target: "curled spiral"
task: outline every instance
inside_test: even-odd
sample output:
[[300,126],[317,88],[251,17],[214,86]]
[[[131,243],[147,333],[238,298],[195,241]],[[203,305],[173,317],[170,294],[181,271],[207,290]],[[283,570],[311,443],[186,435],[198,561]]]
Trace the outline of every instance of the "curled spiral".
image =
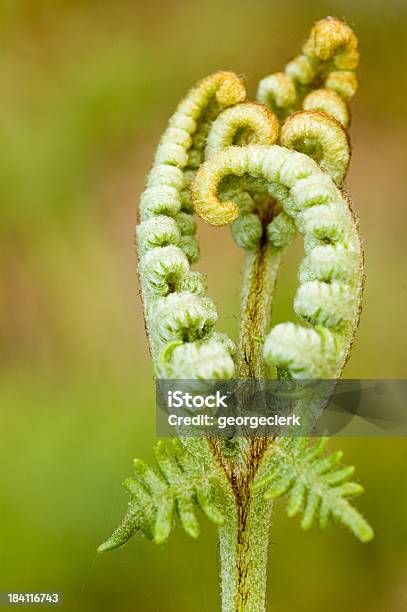
[[[359,62],[358,43],[357,38],[351,28],[341,20],[329,17],[316,22],[311,30],[308,38],[304,44],[301,53],[287,64],[284,71],[266,77],[260,81],[257,96],[258,100],[271,108],[280,118],[284,118],[299,106],[304,97],[313,90],[322,88],[336,93],[347,102],[356,94],[357,82],[355,71]],[[344,102],[330,97],[330,106],[338,104],[339,107],[343,107]],[[315,99],[308,103],[312,105],[310,109],[319,109],[321,94],[316,106],[314,106]],[[328,102],[323,101],[324,105]]]
[[198,215],[213,225],[227,225],[239,216],[239,208],[234,201],[220,202],[218,195],[219,185],[230,175],[251,176],[271,187],[270,191],[275,194],[276,184],[281,187],[281,202],[284,216],[266,231],[268,236],[276,234],[282,244],[294,230],[293,222],[303,236],[306,256],[301,265],[299,279],[300,283],[294,302],[294,311],[308,326],[291,323],[277,324],[266,339],[263,353],[265,361],[279,369],[283,368],[293,377],[306,378],[319,377],[334,378],[339,374],[345,363],[358,319],[362,286],[361,262],[362,258],[361,246],[356,225],[348,203],[330,177],[308,156],[279,146],[248,145],[244,147],[229,147],[205,163],[197,173],[193,186],[193,201]]
[[346,132],[338,121],[324,112],[313,110],[295,112],[286,120],[282,128],[280,142],[285,147],[306,153],[315,159],[324,170],[339,184],[343,182],[350,160],[350,147],[348,137]]
[[347,128],[349,124],[350,118],[348,106],[344,99],[335,91],[328,89],[316,89],[308,94],[303,101],[303,109],[306,111],[320,111],[333,118],[337,121],[345,128]]
[[[357,41],[351,29],[339,20],[329,18],[314,25],[300,55],[286,65],[285,71],[264,78],[259,85],[258,99],[265,104],[245,103],[246,93],[242,81],[232,72],[218,72],[200,81],[179,105],[161,139],[140,202],[140,222],[137,228],[139,271],[147,332],[157,378],[189,380],[188,389],[193,393],[207,390],[207,380],[239,377],[260,379],[270,373],[265,365],[276,367],[277,376],[299,378],[337,378],[345,364],[358,320],[363,282],[363,256],[356,223],[346,198],[336,185],[342,184],[349,162],[350,150],[346,130],[349,123],[348,102],[356,92]],[[124,481],[131,498],[125,518],[109,539],[98,548],[100,552],[122,546],[137,530],[160,545],[169,537],[175,513],[188,534],[196,538],[200,529],[193,509],[198,506],[215,525],[229,527],[220,535],[224,558],[234,549],[242,506],[239,492],[244,492],[247,515],[256,528],[267,529],[269,504],[258,505],[261,497],[246,494],[266,487],[264,499],[273,499],[289,492],[288,514],[303,512],[302,526],[307,529],[316,517],[323,527],[330,516],[349,527],[363,542],[372,538],[372,530],[346,499],[363,491],[357,483],[347,482],[354,468],[339,468],[341,453],[321,458],[324,442],[309,448],[305,439],[284,437],[267,444],[261,438],[219,441],[190,437],[188,427],[176,430],[181,439],[157,443],[155,469],[135,459],[134,477]],[[206,294],[206,277],[190,267],[199,257],[194,210],[205,220],[217,226],[230,224],[235,244],[246,250],[238,357],[235,345],[227,335],[214,331],[218,316],[214,302]],[[275,326],[268,335],[275,280],[283,249],[290,244],[298,231],[303,235],[305,256],[299,268],[299,285],[293,304],[301,324],[289,322]],[[236,597],[229,595],[230,584],[226,584],[226,608],[235,609]],[[225,502],[226,514],[219,511],[219,501]]]
[[[263,105],[256,103],[247,102],[234,106],[222,112],[214,122],[209,133],[205,155],[206,159],[210,159],[218,152],[232,145],[246,145],[250,143],[265,145],[270,145],[277,142],[280,128],[277,116]],[[221,196],[223,200],[233,199],[239,207],[240,215],[232,225],[232,235],[237,246],[246,250],[254,250],[259,246],[263,233],[263,225],[257,213],[256,193],[264,191],[264,186],[252,181],[238,182],[234,181],[223,187]]]
[[[246,96],[243,82],[235,74],[228,72],[219,72],[200,81],[179,105],[169,122],[169,126],[164,133],[156,152],[153,165],[140,201],[140,223],[137,228],[139,256],[139,270],[147,328],[156,370],[162,376],[197,378],[203,376],[211,378],[232,376],[234,368],[232,343],[211,331],[217,318],[216,308],[209,298],[204,297],[206,286],[204,275],[191,270],[190,265],[198,259],[199,249],[195,236],[197,224],[193,218],[189,194],[189,183],[204,155],[207,133],[211,123],[223,109],[242,102]],[[207,359],[211,353],[214,359]]]
[[264,106],[254,102],[249,102],[236,105],[223,111],[213,123],[209,133],[205,153],[205,158],[208,159],[221,150],[233,144],[240,144],[239,139],[244,141],[244,144],[251,142],[258,144],[273,144],[277,142],[279,134],[279,123],[275,115]]
[[[260,82],[257,95],[258,100],[273,110],[281,120],[285,120],[281,133],[280,143],[287,147],[311,154],[339,185],[344,180],[350,157],[350,145],[346,130],[350,121],[348,103],[357,91],[357,80],[355,72],[359,61],[356,36],[348,25],[341,21],[333,18],[327,18],[319,21],[314,25],[300,55],[287,64],[285,71],[266,77]],[[302,108],[301,114],[295,113]]]
[[330,17],[317,22],[312,28],[309,36],[302,49],[304,55],[306,56],[318,66],[331,62],[333,67],[337,70],[355,70],[359,62],[358,42],[356,36],[350,27],[343,21]]
[[257,96],[258,100],[276,113],[280,117],[286,116],[295,106],[297,98],[297,92],[293,81],[288,75],[283,72],[279,72],[268,76],[261,80],[258,87]]

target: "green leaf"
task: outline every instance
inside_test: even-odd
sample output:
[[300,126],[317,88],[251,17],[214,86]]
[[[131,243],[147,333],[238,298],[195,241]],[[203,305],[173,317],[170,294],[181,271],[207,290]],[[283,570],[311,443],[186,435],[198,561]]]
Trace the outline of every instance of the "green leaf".
[[363,486],[349,480],[355,470],[352,466],[344,467],[339,465],[343,455],[340,450],[328,455],[322,456],[327,442],[327,438],[321,438],[317,444],[310,446],[306,438],[280,438],[272,446],[269,454],[265,461],[262,477],[254,482],[252,486],[253,490],[265,489],[264,495],[265,499],[275,499],[288,493],[287,513],[290,517],[302,513],[301,528],[309,529],[316,518],[321,528],[325,528],[330,518],[340,525],[345,525],[362,543],[371,540],[374,534],[372,529],[365,519],[349,502],[347,498],[354,497],[363,493]]
[[215,502],[217,483],[210,470],[205,469],[205,464],[185,448],[177,438],[166,442],[160,440],[155,447],[155,455],[158,467],[152,469],[139,459],[134,460],[135,477],[126,479],[124,486],[130,495],[130,500],[128,510],[122,522],[109,539],[97,548],[99,553],[116,548],[126,543],[137,531],[141,531],[147,538],[160,545],[167,540],[173,525],[175,510],[183,527],[188,534],[195,538],[199,535],[199,526],[195,513],[197,505],[210,520],[217,525],[222,525],[224,521],[223,516]]

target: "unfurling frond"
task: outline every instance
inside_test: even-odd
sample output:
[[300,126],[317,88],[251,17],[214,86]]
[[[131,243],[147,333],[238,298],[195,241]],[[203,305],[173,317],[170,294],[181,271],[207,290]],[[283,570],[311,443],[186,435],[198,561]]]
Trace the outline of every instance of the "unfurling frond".
[[338,113],[345,120],[337,119],[346,127],[349,117],[343,115],[343,109],[344,101],[349,101],[355,93],[357,88],[357,82],[355,71],[359,62],[358,44],[357,39],[351,28],[345,22],[332,18],[327,18],[317,22],[313,27],[307,40],[303,46],[302,53],[289,62],[286,66],[284,71],[266,77],[260,82],[257,95],[258,100],[265,104],[281,118],[287,117],[291,112],[298,110],[305,97],[313,90],[321,88],[321,81],[325,90],[336,93],[339,98],[319,96],[319,100],[308,101],[308,108],[327,111],[335,117]]
[[[208,135],[208,140],[205,155],[206,159],[210,159],[219,152],[232,145],[244,146],[250,144],[270,145],[276,143],[279,136],[280,126],[277,117],[263,105],[251,102],[246,102],[227,109],[221,113],[214,122]],[[220,197],[224,200],[233,199],[239,207],[240,217],[231,225],[232,236],[237,246],[251,252],[258,248],[263,235],[263,225],[259,217],[257,205],[254,196],[259,187],[254,183],[244,185],[234,182],[224,185]]]
[[326,89],[318,89],[309,93],[305,98],[303,102],[303,109],[307,111],[315,110],[317,111],[321,111],[327,115],[331,116],[335,119],[345,128],[347,128],[350,120],[348,106],[346,102],[339,94],[332,90]]
[[109,539],[99,547],[98,551],[102,552],[116,548],[126,543],[137,531],[141,531],[147,538],[159,544],[167,540],[173,525],[174,514],[176,513],[183,527],[188,534],[195,538],[199,535],[199,525],[194,511],[198,506],[209,520],[218,525],[223,525],[224,519],[215,501],[217,485],[214,478],[208,475],[204,465],[177,440],[166,442],[161,441],[156,445],[155,454],[158,468],[151,468],[138,459],[134,460],[135,476],[126,480],[123,484],[130,495],[130,500],[128,510],[122,522]]
[[366,542],[373,538],[373,530],[364,518],[350,503],[347,498],[354,497],[363,493],[363,486],[349,480],[355,469],[351,466],[345,467],[339,465],[343,454],[337,451],[329,455],[322,455],[327,441],[324,437],[315,446],[310,446],[306,438],[280,438],[275,441],[264,460],[264,466],[260,479],[253,482],[252,490],[265,489],[264,497],[268,499],[276,499],[286,494],[288,495],[287,513],[290,517],[302,513],[301,527],[308,530],[316,519],[321,528],[325,528],[330,518],[340,525],[345,525],[361,542]]
[[275,112],[280,119],[285,120],[281,133],[280,141],[282,145],[308,154],[315,158],[337,183],[342,183],[348,167],[350,155],[349,138],[346,131],[350,120],[348,102],[356,92],[357,82],[355,71],[358,65],[359,57],[357,46],[357,38],[347,24],[337,19],[327,18],[316,23],[312,29],[300,55],[289,62],[284,71],[266,77],[260,82],[257,95],[258,100]]
[[258,100],[276,113],[279,117],[284,116],[289,113],[289,110],[295,108],[296,98],[297,96],[295,86],[292,79],[286,74],[282,72],[279,72],[266,77],[260,81],[257,93]]
[[[256,179],[271,194],[278,194],[283,211],[267,228],[267,237],[276,240],[276,247],[289,243],[296,227],[303,234],[306,256],[301,266],[300,283],[294,302],[294,308],[298,316],[312,327],[286,323],[275,326],[266,339],[263,352],[266,362],[278,368],[284,368],[295,378],[338,377],[343,367],[358,320],[362,285],[362,257],[360,241],[355,220],[347,202],[335,184],[310,157],[279,146],[248,145],[243,147],[229,147],[206,162],[199,170],[193,184],[193,198],[196,211],[204,219],[214,225],[225,225],[239,218],[239,207],[234,200],[220,201],[219,186],[235,175],[245,181]],[[246,228],[242,221],[243,230],[256,239],[255,220]]]
[[282,129],[280,141],[283,146],[308,154],[318,162],[321,168],[327,172],[338,184],[342,183],[348,167],[350,158],[350,146],[346,132],[338,121],[324,112],[316,110],[306,110],[292,114],[285,122]]
[[234,144],[241,144],[242,139],[244,144],[273,144],[277,142],[279,134],[279,122],[273,113],[264,106],[254,102],[239,104],[223,111],[213,123],[209,134],[205,154],[206,159],[210,159],[215,154],[225,148]]
[[[198,378],[206,374],[233,376],[234,367],[231,352],[210,333],[217,316],[214,304],[204,297],[206,284],[203,275],[190,269],[191,264],[197,261],[200,252],[196,236],[196,224],[192,214],[189,184],[197,169],[204,159],[204,153],[210,127],[222,110],[239,105],[245,98],[245,89],[243,83],[235,74],[228,72],[219,72],[202,80],[191,90],[170,119],[168,127],[161,138],[140,204],[140,223],[137,228],[139,258],[139,269],[146,322],[156,373],[163,377],[183,378]],[[264,128],[259,120],[259,114],[272,118],[272,113],[258,105],[252,104],[260,109],[251,114],[256,119],[246,127],[250,130],[263,129],[265,142],[275,141],[278,135],[277,120],[270,134],[269,124]],[[180,345],[186,343],[185,351]]]
[[[352,30],[342,21],[330,18],[316,22],[300,53],[281,71],[260,81],[257,102],[247,102],[244,84],[235,73],[221,71],[199,81],[179,104],[160,141],[140,201],[140,221],[137,228],[138,266],[146,326],[156,378],[188,381],[188,391],[199,394],[208,386],[201,381],[236,378],[260,380],[276,374],[278,378],[293,379],[339,378],[350,351],[360,312],[363,281],[363,254],[357,223],[342,187],[350,157],[348,104],[357,89],[358,42]],[[325,439],[311,447],[305,438],[284,438],[193,436],[195,432],[183,424],[176,427],[180,439],[157,443],[155,451],[157,465],[153,468],[135,459],[135,475],[123,483],[130,495],[127,513],[111,537],[98,548],[100,552],[119,547],[138,531],[159,545],[168,538],[176,516],[185,530],[194,538],[200,531],[195,512],[198,507],[219,528],[222,592],[222,610],[265,610],[267,550],[272,500],[288,493],[288,515],[302,514],[302,528],[308,529],[316,518],[323,528],[330,518],[347,527],[364,543],[373,537],[372,529],[347,499],[362,493],[362,486],[349,480],[354,468],[340,466],[341,452],[322,457]],[[213,226],[230,225],[234,242],[245,251],[241,311],[239,349],[225,334],[215,331],[218,314],[214,303],[206,294],[206,277],[191,268],[199,257],[195,212]],[[288,322],[271,327],[271,311],[278,270],[284,251],[299,232],[303,238],[305,255],[299,269],[299,283],[293,306],[300,323]],[[306,398],[301,399],[299,407],[315,416]]]

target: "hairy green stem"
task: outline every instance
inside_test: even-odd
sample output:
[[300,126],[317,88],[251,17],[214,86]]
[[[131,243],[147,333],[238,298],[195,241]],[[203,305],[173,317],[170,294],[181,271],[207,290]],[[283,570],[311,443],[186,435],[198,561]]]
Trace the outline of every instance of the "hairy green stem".
[[252,378],[260,379],[265,377],[266,373],[262,353],[262,344],[261,340],[268,333],[270,326],[273,294],[282,254],[282,250],[275,247],[266,238],[265,229],[273,214],[273,203],[268,197],[263,204],[261,218],[264,228],[263,237],[257,250],[246,250],[245,259],[241,309],[241,318],[238,354],[240,358],[237,369],[238,377],[243,379]]
[[[269,531],[272,513],[272,504],[262,496],[251,491],[251,484],[258,474],[260,463],[271,440],[264,438],[240,439],[240,455],[234,460],[223,460],[233,494],[226,502],[226,522],[219,530],[222,604],[222,612],[265,612]],[[259,205],[258,210],[263,226],[263,237],[257,250],[246,250],[241,311],[241,324],[240,328],[238,378],[260,379],[265,377],[266,372],[262,357],[262,346],[261,339],[269,331],[271,316],[273,291],[281,258],[282,250],[275,247],[266,238],[266,228],[274,213],[274,202],[267,196]]]
[[251,486],[255,477],[262,476],[264,469],[264,459],[270,440],[265,438],[244,439],[235,461],[226,459],[221,452],[217,441],[212,440],[212,447],[229,482],[229,487],[222,489],[226,494],[222,505],[225,518],[224,524],[219,529],[219,541],[220,575],[223,612],[265,612],[268,545],[273,503],[252,490]]
[[227,509],[225,525],[219,529],[219,536],[220,548],[222,608],[223,612],[264,612],[265,608],[267,561],[269,530],[271,519],[271,502],[264,500],[263,495],[251,493],[248,486],[239,486],[235,494],[235,500],[229,504]]

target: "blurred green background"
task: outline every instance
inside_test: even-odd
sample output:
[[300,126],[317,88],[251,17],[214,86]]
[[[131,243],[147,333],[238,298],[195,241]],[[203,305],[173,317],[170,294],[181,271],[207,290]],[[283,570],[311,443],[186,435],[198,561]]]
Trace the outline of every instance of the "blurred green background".
[[[95,549],[122,517],[128,499],[119,484],[130,472],[134,455],[150,461],[155,436],[153,383],[138,292],[133,238],[138,198],[155,146],[177,102],[196,80],[222,67],[247,76],[248,90],[253,97],[259,78],[279,69],[297,52],[313,21],[330,14],[348,19],[359,36],[362,55],[361,88],[353,105],[353,158],[347,184],[360,218],[366,245],[367,281],[361,327],[347,371],[348,377],[406,377],[406,228],[407,56],[406,51],[407,5],[403,0],[283,1],[170,1],[0,0],[0,185],[1,201],[0,324],[1,360],[0,591],[63,591],[65,611],[213,611],[218,609],[216,531],[203,520],[201,538],[194,543],[178,527],[162,550],[137,536],[121,551],[96,556]],[[341,530],[301,532],[278,503],[271,536],[269,598],[278,612],[342,611],[397,612],[407,609],[407,445],[404,439],[342,439],[331,443],[344,449],[367,491],[358,504],[374,526],[377,538],[365,547]],[[209,274],[210,295],[221,305],[219,329],[236,334],[241,257],[226,231],[200,226],[203,255],[198,267]],[[279,283],[276,318],[283,321],[290,316],[298,253],[288,258]]]

